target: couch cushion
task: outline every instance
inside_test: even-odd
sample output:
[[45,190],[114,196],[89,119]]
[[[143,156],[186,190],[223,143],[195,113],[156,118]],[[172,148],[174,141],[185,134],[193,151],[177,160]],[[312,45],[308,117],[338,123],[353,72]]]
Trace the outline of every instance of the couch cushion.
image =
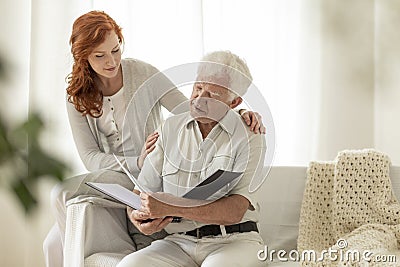
[[297,242],[300,212],[306,177],[306,173],[307,167],[293,167],[273,166],[270,170],[264,183],[256,193],[260,206],[260,232],[269,250],[273,249],[278,250],[282,249],[288,252],[297,248]]
[[91,255],[84,260],[84,266],[87,267],[114,267],[118,265],[118,264],[122,259],[122,258],[126,256],[130,252],[118,254],[119,253],[109,253],[103,252],[105,253],[98,253]]
[[390,168],[390,172],[389,175],[391,179],[392,187],[393,192],[397,199],[400,200],[400,167],[398,166],[393,166]]

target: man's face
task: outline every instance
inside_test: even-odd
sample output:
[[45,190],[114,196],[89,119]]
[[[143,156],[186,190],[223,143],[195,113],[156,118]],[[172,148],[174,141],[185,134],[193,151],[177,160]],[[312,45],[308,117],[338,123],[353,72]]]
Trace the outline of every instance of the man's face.
[[208,123],[217,122],[221,120],[225,115],[228,110],[237,106],[239,104],[235,104],[234,96],[228,92],[230,91],[224,87],[217,85],[209,83],[200,82],[196,82],[193,87],[192,94],[190,100],[190,110],[191,116],[201,123]]

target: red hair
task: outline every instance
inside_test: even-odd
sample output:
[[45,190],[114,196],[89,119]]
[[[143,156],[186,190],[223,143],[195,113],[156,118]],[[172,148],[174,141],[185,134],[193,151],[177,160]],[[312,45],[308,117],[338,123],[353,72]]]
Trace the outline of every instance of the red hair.
[[92,11],[83,15],[76,19],[73,25],[72,32],[70,39],[71,51],[74,61],[72,71],[67,77],[68,87],[67,86],[68,101],[74,104],[76,110],[82,113],[82,115],[89,115],[98,119],[102,114],[102,108],[103,96],[101,91],[95,86],[94,79],[96,74],[88,62],[88,58],[95,48],[104,42],[106,36],[110,31],[114,31],[118,37],[120,44],[124,43],[121,29],[111,17],[104,12],[100,11]]

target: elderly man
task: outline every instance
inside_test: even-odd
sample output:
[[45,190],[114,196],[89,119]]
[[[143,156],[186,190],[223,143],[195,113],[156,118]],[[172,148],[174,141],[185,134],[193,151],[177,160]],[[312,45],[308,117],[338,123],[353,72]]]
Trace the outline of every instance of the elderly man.
[[[148,155],[138,179],[148,190],[158,193],[140,192],[142,207],[139,211],[128,208],[128,214],[131,221],[142,233],[151,234],[165,229],[170,235],[161,240],[155,241],[148,247],[126,256],[118,266],[256,266],[263,264],[257,259],[257,251],[262,249],[263,241],[258,232],[257,225],[259,208],[248,188],[253,177],[261,174],[266,148],[264,136],[252,133],[233,109],[243,102],[240,96],[244,94],[251,83],[251,75],[245,62],[237,56],[228,51],[218,51],[206,55],[200,64],[190,100],[190,112],[168,118],[159,130],[159,136],[154,151]],[[241,177],[233,183],[229,183],[207,200],[194,200],[181,197],[187,191],[219,169],[243,173]],[[179,223],[172,222],[174,216],[182,218]]]

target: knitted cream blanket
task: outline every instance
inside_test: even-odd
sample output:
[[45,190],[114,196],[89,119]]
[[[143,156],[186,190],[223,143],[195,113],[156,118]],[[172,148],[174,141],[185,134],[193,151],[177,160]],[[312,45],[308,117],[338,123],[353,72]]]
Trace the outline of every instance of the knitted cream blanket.
[[[334,162],[311,162],[308,169],[306,186],[301,209],[298,242],[298,249],[303,266],[400,266],[400,205],[392,191],[389,173],[390,161],[388,156],[374,150],[359,150],[340,152]],[[315,252],[315,258],[311,252]]]

